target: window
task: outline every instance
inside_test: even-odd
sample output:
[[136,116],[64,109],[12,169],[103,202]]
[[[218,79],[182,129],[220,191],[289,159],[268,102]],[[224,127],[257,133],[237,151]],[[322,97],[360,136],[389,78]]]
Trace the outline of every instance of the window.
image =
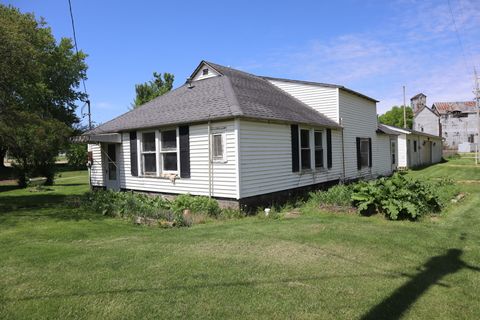
[[141,146],[142,168],[142,173],[145,175],[156,175],[157,170],[156,161],[156,141],[155,132],[147,132],[142,134]]
[[323,156],[323,135],[321,131],[315,131],[314,134],[315,157],[315,168],[322,168],[324,167]]
[[203,75],[208,75],[209,73],[209,69],[203,69],[202,72]]
[[369,165],[369,139],[367,138],[361,138],[360,141],[360,163],[362,168],[364,167],[368,167]]
[[310,139],[310,131],[305,129],[301,129],[300,132],[300,137],[301,159],[301,169],[311,169],[311,160]]
[[393,165],[396,164],[396,145],[395,141],[391,141],[391,145],[392,163]]
[[468,137],[468,142],[470,143],[474,143],[474,135],[472,134],[471,133]]
[[413,142],[414,150],[414,152],[417,152],[417,142],[415,139]]
[[218,130],[214,130],[212,134],[212,141],[211,139],[212,147],[212,160],[215,162],[226,162],[226,134],[224,129],[220,129]]
[[162,163],[162,171],[177,171],[178,166],[177,143],[177,129],[161,131],[160,136],[161,134],[160,145],[160,152]]

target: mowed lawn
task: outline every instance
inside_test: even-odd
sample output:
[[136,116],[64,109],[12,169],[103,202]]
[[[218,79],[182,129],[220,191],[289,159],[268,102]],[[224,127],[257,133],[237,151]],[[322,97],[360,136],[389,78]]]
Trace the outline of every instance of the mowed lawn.
[[102,217],[65,204],[73,196],[88,191],[86,172],[65,172],[50,190],[33,192],[0,185],[0,319],[128,319],[214,318],[261,319],[265,318],[324,319],[398,319],[402,313],[405,319],[480,319],[480,170],[471,162],[460,159],[410,173],[423,178],[449,177],[461,181],[462,189],[469,193],[464,200],[451,206],[443,215],[418,222],[388,221],[379,216],[363,217],[352,214],[337,214],[321,212],[305,212],[300,218],[271,220],[254,217],[237,220],[210,223],[181,229],[164,229],[134,226],[130,221]]

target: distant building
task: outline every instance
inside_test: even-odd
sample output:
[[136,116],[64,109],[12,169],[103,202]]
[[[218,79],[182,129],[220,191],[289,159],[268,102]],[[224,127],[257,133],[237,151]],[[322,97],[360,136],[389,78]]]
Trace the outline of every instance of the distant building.
[[448,149],[453,149],[462,152],[470,152],[475,150],[475,144],[478,139],[477,135],[479,126],[476,111],[476,105],[475,101],[465,101],[463,102],[437,102],[433,103],[432,108],[440,117],[440,121],[442,136],[445,140],[444,146]]
[[414,113],[418,112],[420,110],[424,107],[426,106],[426,100],[427,96],[425,94],[421,93],[418,94],[411,98],[411,107]]
[[479,123],[476,114],[476,105],[475,101],[454,102],[437,102],[433,103],[431,108],[427,107],[426,95],[421,93],[411,98],[411,106],[414,111],[413,130],[430,134],[443,136],[444,140],[444,149],[455,150],[461,152],[471,152],[475,150],[475,143],[477,143],[477,135]]

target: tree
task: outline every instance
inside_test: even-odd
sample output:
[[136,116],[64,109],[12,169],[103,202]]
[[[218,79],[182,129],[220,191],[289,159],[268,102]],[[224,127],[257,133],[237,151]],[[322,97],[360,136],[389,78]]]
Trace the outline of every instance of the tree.
[[[66,129],[79,121],[75,113],[76,101],[86,99],[86,95],[78,90],[80,81],[86,78],[85,54],[81,52],[75,54],[71,39],[63,38],[57,43],[53,36],[51,30],[43,19],[36,20],[34,15],[29,13],[23,14],[17,9],[11,6],[0,5],[0,125],[2,133],[0,137],[0,151],[7,149],[17,163],[21,163],[17,168],[28,171],[19,174],[20,179],[36,171],[45,171],[50,165],[51,158],[46,154],[58,152],[68,137],[64,135]],[[40,133],[44,130],[53,136],[44,139],[55,143],[47,146],[49,151],[43,155],[38,148],[45,144],[35,136],[35,132]],[[25,151],[19,152],[20,147],[24,147]],[[58,133],[53,128],[60,130]],[[30,139],[30,144],[25,141]]]
[[29,177],[40,175],[46,177],[46,185],[53,184],[55,169],[55,159],[60,149],[65,147],[67,140],[71,133],[71,129],[65,124],[58,120],[52,118],[48,119],[42,119],[39,115],[29,112],[22,111],[20,112],[13,112],[6,116],[7,119],[17,124],[14,126],[0,126],[0,134],[5,142],[9,147],[9,155],[15,159],[14,166],[20,186],[25,187]]
[[[400,106],[393,106],[391,110],[388,111],[384,114],[379,116],[379,122],[383,124],[390,125],[403,128],[404,126],[404,115],[403,106],[399,107]],[[411,107],[406,107],[406,116],[407,128],[412,128],[413,120],[413,111]]]
[[174,75],[169,73],[164,73],[162,78],[162,73],[153,72],[154,80],[150,81],[140,84],[135,85],[136,97],[133,103],[133,107],[135,108],[144,104],[159,96],[160,96],[168,92],[172,89],[174,80]]

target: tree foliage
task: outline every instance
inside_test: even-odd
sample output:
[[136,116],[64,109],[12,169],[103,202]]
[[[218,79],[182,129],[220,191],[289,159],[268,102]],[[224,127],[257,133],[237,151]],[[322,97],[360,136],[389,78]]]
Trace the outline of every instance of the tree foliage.
[[[398,127],[404,127],[404,117],[403,106],[395,106],[384,114],[379,116],[379,122],[383,124],[390,125]],[[406,107],[407,128],[412,128],[413,120],[413,111],[411,107]]]
[[162,79],[162,73],[153,72],[154,79],[150,81],[140,84],[135,85],[136,96],[133,105],[135,108],[144,104],[159,96],[160,96],[168,92],[172,89],[174,80],[174,75],[169,73],[164,73]]
[[14,166],[17,172],[18,179],[21,186],[26,186],[29,177],[40,175],[47,178],[46,184],[49,185],[53,184],[55,158],[61,148],[65,147],[68,137],[70,136],[71,130],[67,125],[55,119],[42,119],[38,114],[22,111],[11,113],[6,117],[17,124],[13,126],[0,126],[0,134],[5,143],[9,146],[9,155],[15,159]]
[[0,137],[0,150],[7,149],[16,162],[20,180],[37,171],[48,171],[53,158],[66,143],[68,128],[79,121],[75,113],[77,100],[85,100],[87,96],[78,89],[81,80],[86,78],[85,53],[75,53],[71,39],[62,38],[58,43],[53,36],[51,30],[43,19],[37,20],[33,14],[28,13],[24,14],[12,6],[0,5],[0,125],[2,133]]

